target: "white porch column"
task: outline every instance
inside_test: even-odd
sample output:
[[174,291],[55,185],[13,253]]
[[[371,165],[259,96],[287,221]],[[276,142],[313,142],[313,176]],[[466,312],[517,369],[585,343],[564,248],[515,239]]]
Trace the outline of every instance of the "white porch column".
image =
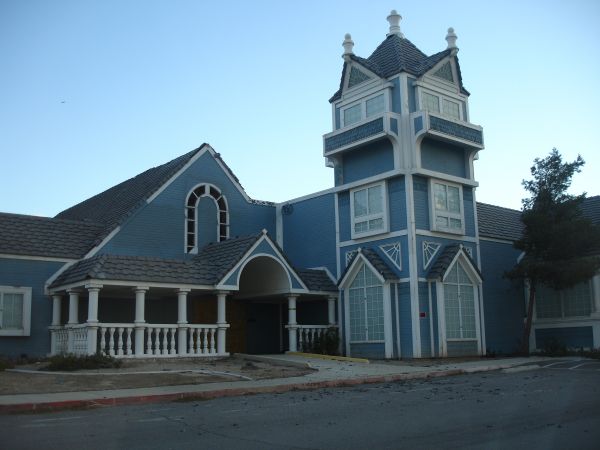
[[149,288],[146,287],[139,286],[135,288],[136,299],[135,310],[135,345],[134,354],[137,356],[143,356],[144,352],[145,308],[145,294]]
[[50,326],[51,334],[51,355],[55,355],[58,353],[57,344],[57,337],[55,327],[60,327],[61,315],[61,304],[62,296],[58,294],[52,295],[53,301],[53,311],[51,327]]
[[178,289],[178,294],[178,355],[187,355],[187,333],[188,325],[187,316],[187,296],[191,289]]
[[90,284],[85,286],[88,291],[88,298],[87,341],[87,353],[91,355],[97,353],[98,315],[98,302],[99,292],[103,285]]
[[298,296],[294,295],[290,295],[288,298],[288,324],[289,350],[291,352],[298,352],[297,343],[297,329],[298,329],[296,320],[296,300]]
[[218,302],[217,309],[217,324],[218,328],[217,335],[217,354],[221,355],[226,354],[226,330],[228,327],[226,320],[226,297],[228,292],[219,291],[221,292],[217,292],[217,298]]
[[[79,296],[79,292],[75,290],[68,290],[69,298],[69,314],[68,325],[74,325],[78,324],[78,310]],[[67,349],[68,353],[74,353],[74,334],[73,329],[69,328],[68,333],[68,342]]]
[[335,307],[337,298],[334,296],[330,296],[328,299],[328,322],[330,326],[332,326],[336,324],[335,315]]

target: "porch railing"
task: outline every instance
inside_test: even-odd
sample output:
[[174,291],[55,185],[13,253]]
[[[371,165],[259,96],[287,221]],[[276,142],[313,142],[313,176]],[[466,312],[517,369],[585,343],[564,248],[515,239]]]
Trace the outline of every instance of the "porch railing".
[[132,357],[145,357],[190,356],[198,357],[219,356],[217,343],[219,326],[215,324],[144,324],[122,323],[99,323],[95,324],[81,324],[50,327],[52,345],[51,354],[71,353],[81,355],[97,352],[119,358]]

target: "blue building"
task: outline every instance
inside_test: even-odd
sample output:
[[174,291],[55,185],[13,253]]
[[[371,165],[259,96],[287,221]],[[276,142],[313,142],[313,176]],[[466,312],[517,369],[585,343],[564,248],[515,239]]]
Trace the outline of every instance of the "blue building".
[[[471,123],[467,91],[463,85],[454,30],[448,28],[446,49],[428,57],[401,34],[399,14],[392,10],[388,35],[367,59],[354,55],[351,35],[345,35],[342,73],[339,88],[331,98],[332,131],[323,137],[323,154],[334,175],[333,188],[278,204],[251,199],[218,153],[208,144],[140,174],[50,218],[0,213],[0,355],[42,355],[66,352],[85,354],[100,351],[119,357],[168,356],[223,356],[233,352],[273,353],[306,349],[336,326],[342,339],[340,349],[345,355],[379,358],[414,358],[484,354],[488,351],[509,353],[516,350],[522,335],[525,306],[524,287],[502,278],[520,256],[511,244],[521,235],[520,212],[476,202],[474,162],[484,146],[482,127]],[[531,348],[542,348],[551,338],[573,347],[600,347],[600,275],[591,280],[567,292],[542,291],[537,304]],[[589,198],[584,212],[600,223],[600,197]]]

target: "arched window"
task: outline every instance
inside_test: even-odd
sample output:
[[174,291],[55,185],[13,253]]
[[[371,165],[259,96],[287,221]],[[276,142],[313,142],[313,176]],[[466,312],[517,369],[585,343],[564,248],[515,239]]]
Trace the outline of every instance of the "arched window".
[[215,203],[217,212],[216,223],[216,237],[219,242],[225,240],[229,237],[229,225],[227,201],[219,189],[212,185],[208,184],[201,184],[193,189],[187,197],[186,206],[186,250],[188,253],[198,250],[198,206],[200,199],[206,197],[212,199]]
[[457,262],[448,274],[444,283],[446,339],[477,339],[476,326],[475,299],[475,291],[473,283],[469,278],[461,263]]
[[349,308],[350,342],[383,342],[385,338],[384,331],[383,286],[372,271],[363,264],[349,288],[348,292],[349,300]]

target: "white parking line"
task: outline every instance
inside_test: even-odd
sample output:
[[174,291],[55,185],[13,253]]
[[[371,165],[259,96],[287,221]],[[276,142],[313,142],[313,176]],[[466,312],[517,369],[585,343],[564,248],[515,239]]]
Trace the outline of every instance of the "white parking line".
[[46,419],[36,419],[31,421],[31,422],[36,423],[53,422],[60,421],[66,421],[80,419],[85,418],[82,416],[71,416],[69,417],[56,418]]
[[575,361],[561,361],[553,363],[543,366],[545,368],[549,368],[556,365],[561,364],[567,364]]
[[587,362],[580,364],[573,367],[569,368],[569,370],[573,370],[583,366],[591,364],[596,364],[594,363]]

